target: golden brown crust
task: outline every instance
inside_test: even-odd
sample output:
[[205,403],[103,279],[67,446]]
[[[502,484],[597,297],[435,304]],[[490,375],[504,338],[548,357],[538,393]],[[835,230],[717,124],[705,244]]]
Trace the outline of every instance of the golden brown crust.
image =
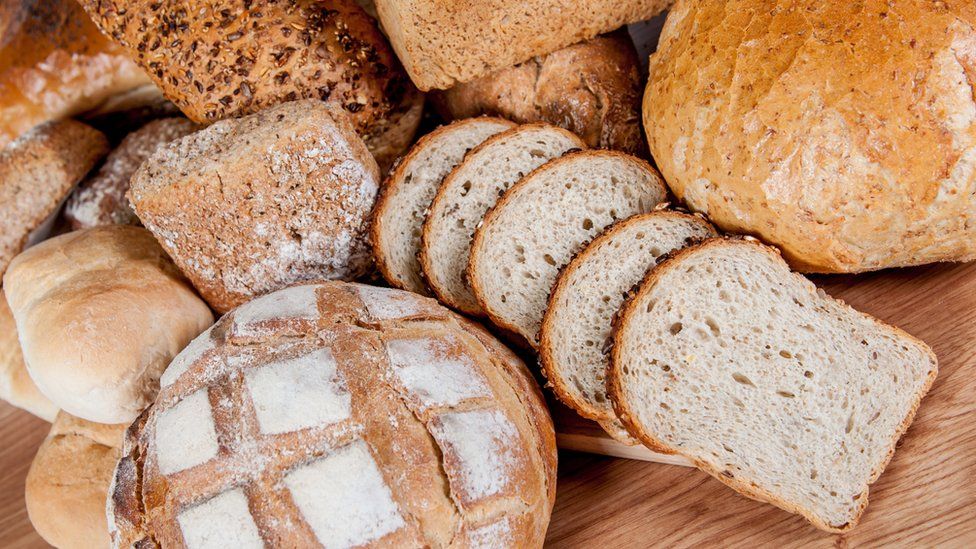
[[49,422],[53,421],[58,412],[57,406],[41,393],[29,375],[22,354],[13,317],[2,289],[0,289],[0,398]]

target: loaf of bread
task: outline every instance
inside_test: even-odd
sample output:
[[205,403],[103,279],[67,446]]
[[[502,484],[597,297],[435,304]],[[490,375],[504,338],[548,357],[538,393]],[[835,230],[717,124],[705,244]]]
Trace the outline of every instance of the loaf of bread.
[[544,122],[565,128],[580,136],[589,147],[620,150],[634,155],[647,156],[647,151],[641,128],[641,105],[642,85],[635,46],[624,28],[543,55],[532,57],[524,62],[431,95],[435,105],[443,117],[449,120],[476,116],[484,114],[501,117],[521,123]]
[[103,106],[113,96],[150,84],[148,77],[128,57],[122,49],[103,36],[75,0],[0,0],[0,149],[23,133],[44,122],[68,117]]
[[47,421],[52,422],[59,409],[51,401],[40,392],[29,375],[23,358],[14,320],[4,293],[0,288],[0,399],[25,410]]
[[82,419],[103,423],[131,422],[152,400],[158,388],[158,378],[168,363],[189,341],[213,323],[213,316],[205,304],[199,299],[148,230],[121,224],[67,233],[36,245],[15,258],[3,278],[3,287],[15,320],[28,370],[41,392],[63,410]]
[[619,28],[628,23],[649,19],[667,8],[673,0],[596,0],[568,3],[558,0],[376,0],[376,6],[382,24],[396,52],[413,81],[421,90],[446,89],[460,82],[466,82],[493,72]]
[[379,169],[339,106],[315,100],[304,100],[281,104],[244,118],[223,120],[200,131],[163,146],[144,163],[131,180],[129,197],[137,214],[212,307],[222,313],[254,297],[301,281],[320,279],[355,279],[367,271],[371,263],[367,235],[368,218],[379,187]]
[[836,533],[855,526],[868,503],[868,488],[882,472],[937,374],[937,358],[925,343],[829,297],[803,277],[791,272],[776,250],[753,241],[714,239],[679,251],[653,269],[618,316],[607,387],[616,411],[630,432],[655,451],[679,454],[740,493],[804,516],[818,527]]
[[25,502],[29,518],[35,529],[46,542],[60,549],[98,549],[111,547],[105,510],[108,493],[116,463],[121,456],[121,449],[127,424],[106,425],[85,421],[61,411],[54,422],[48,435],[41,445],[32,463],[25,482]]
[[[652,58],[644,106],[644,122],[653,157],[676,196],[726,230],[752,234],[780,247],[793,268],[809,272],[855,272],[941,261],[976,260],[976,120],[973,90],[976,56],[968,52],[976,39],[976,14],[970,2],[823,2],[816,0],[747,0],[734,3],[708,0],[678,0],[668,17],[657,52]],[[747,32],[729,32],[742,21],[750,21]]]
[[114,546],[222,547],[542,547],[555,495],[556,453],[553,428],[541,392],[523,363],[483,329],[427,299],[407,292],[339,282],[289,287],[256,299],[234,310],[194,341],[167,367],[157,401],[130,428],[111,490],[108,510]]
[[248,0],[216,0],[202,9],[192,0],[82,0],[82,4],[104,32],[119,41],[167,95],[190,119],[201,123],[253,113],[282,102],[310,98],[326,101],[345,111],[381,166],[387,166],[408,147],[420,121],[423,98],[413,86],[375,22],[352,0],[283,0],[271,2],[252,2]]
[[65,199],[74,187],[108,151],[108,143],[104,135],[83,123],[67,120],[46,123],[34,128],[0,150],[0,276],[4,272],[10,262],[27,244],[32,232],[57,213]]

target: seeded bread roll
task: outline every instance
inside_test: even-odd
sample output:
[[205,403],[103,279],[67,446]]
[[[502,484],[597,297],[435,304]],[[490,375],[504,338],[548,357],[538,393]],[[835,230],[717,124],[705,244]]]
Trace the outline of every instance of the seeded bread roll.
[[14,320],[4,293],[0,288],[0,399],[25,410],[47,421],[53,421],[58,411],[57,406],[41,393],[29,375],[23,357]]
[[108,510],[114,546],[221,547],[542,547],[555,495],[556,452],[553,428],[541,392],[523,363],[482,328],[414,293],[339,282],[295,286],[258,298],[232,311],[180,353],[165,372],[157,402],[130,427],[113,483]]

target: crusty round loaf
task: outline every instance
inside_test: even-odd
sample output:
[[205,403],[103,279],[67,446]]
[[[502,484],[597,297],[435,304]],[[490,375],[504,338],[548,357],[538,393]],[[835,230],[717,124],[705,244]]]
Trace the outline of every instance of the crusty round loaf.
[[57,406],[41,393],[30,377],[24,362],[14,320],[4,293],[0,288],[0,399],[25,410],[48,421],[53,421],[58,412]]
[[643,116],[652,154],[672,190],[692,208],[705,214],[722,229],[753,234],[780,247],[793,267],[808,272],[854,272],[932,262],[976,259],[976,101],[973,94],[976,57],[970,53],[976,42],[976,11],[971,3],[870,0],[866,2],[822,2],[814,0],[679,0],[668,17],[656,55],[652,56]]
[[80,418],[101,423],[131,422],[154,399],[160,375],[173,356],[214,321],[211,312],[193,291],[148,230],[121,224],[68,233],[40,243],[17,256],[3,278],[3,287],[14,317],[28,371],[42,393],[62,409]]
[[554,500],[556,455],[553,428],[540,391],[522,361],[479,326],[414,293],[339,282],[294,286],[259,298],[234,310],[194,341],[167,367],[156,403],[131,425],[114,478],[109,505],[114,545],[127,547],[142,543],[167,547],[199,546],[205,542],[230,547],[301,547],[321,544],[327,547],[484,547],[541,547]]
[[110,544],[105,506],[114,468],[119,458],[127,424],[108,425],[88,422],[61,411],[57,416],[46,439],[42,443],[32,463],[25,482],[25,503],[31,523],[44,540],[60,549],[89,549],[108,548]]
[[433,94],[434,103],[440,113],[448,120],[466,118],[485,114],[502,117],[520,123],[546,122],[565,128],[581,137],[588,147],[620,150],[645,157],[647,151],[641,128],[641,81],[636,50],[625,27],[617,31],[566,47],[545,55],[534,57],[522,63]]

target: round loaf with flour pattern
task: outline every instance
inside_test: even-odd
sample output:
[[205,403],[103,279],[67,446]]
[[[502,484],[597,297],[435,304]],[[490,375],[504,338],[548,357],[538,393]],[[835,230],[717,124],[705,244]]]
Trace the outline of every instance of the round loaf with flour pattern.
[[393,547],[541,547],[554,501],[556,456],[553,426],[539,389],[522,361],[480,327],[417,294],[342,282],[327,282],[288,288],[263,296],[234,310],[189,345],[164,372],[157,400],[129,429],[110,493],[108,508],[113,545],[129,547],[258,547],[262,546]]

